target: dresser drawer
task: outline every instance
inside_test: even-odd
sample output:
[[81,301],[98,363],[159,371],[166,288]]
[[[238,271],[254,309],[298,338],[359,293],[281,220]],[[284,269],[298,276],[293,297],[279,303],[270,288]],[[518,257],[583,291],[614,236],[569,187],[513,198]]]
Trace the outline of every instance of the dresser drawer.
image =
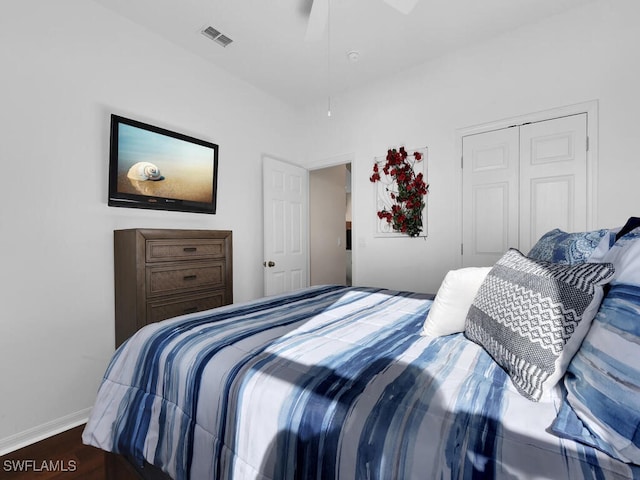
[[182,296],[161,299],[147,303],[147,323],[157,322],[166,319],[181,315],[215,308],[226,304],[224,290],[209,292],[203,294]]
[[191,259],[197,260],[206,259],[224,258],[225,254],[225,243],[223,239],[163,239],[159,240],[146,240],[146,262],[150,263],[157,262],[179,261]]
[[224,287],[225,283],[225,262],[197,262],[189,263],[185,262],[179,264],[154,266],[146,267],[146,282],[147,296],[152,297],[170,294],[183,293],[207,289],[215,289]]

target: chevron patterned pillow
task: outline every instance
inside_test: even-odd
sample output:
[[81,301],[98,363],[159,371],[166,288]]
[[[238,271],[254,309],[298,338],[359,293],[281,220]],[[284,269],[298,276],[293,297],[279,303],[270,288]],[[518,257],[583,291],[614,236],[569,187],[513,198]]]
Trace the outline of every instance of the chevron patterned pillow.
[[580,346],[599,307],[603,294],[602,286],[612,279],[614,272],[613,264],[585,263],[574,265],[557,264],[528,258],[515,249],[510,249],[494,266],[482,284],[468,312],[465,324],[465,336],[482,346],[509,375],[514,385],[521,394],[533,401],[537,401],[562,378],[570,361]]

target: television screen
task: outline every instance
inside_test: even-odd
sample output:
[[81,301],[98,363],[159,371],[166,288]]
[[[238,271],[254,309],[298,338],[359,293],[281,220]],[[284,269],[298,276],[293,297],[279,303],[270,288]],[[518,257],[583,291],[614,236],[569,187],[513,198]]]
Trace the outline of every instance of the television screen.
[[216,197],[218,154],[218,145],[182,134],[115,115],[111,115],[110,167],[109,178],[109,206],[170,210],[214,214],[216,210]]

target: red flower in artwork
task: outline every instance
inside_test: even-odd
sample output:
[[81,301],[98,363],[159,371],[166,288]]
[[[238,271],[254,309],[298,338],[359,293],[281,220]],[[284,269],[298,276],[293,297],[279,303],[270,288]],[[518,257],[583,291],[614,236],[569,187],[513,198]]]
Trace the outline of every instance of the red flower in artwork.
[[[423,160],[423,154],[416,151],[410,156],[403,146],[398,149],[389,149],[383,165],[382,170],[390,186],[385,187],[394,203],[391,207],[391,211],[384,209],[377,212],[378,218],[386,220],[392,227],[394,231],[404,233],[410,236],[418,236],[422,230],[422,213],[425,206],[424,196],[428,193],[429,186],[425,183],[423,173],[414,174],[414,164]],[[374,163],[372,175],[369,180],[374,183],[382,180],[378,163]],[[409,160],[413,156],[413,161]]]

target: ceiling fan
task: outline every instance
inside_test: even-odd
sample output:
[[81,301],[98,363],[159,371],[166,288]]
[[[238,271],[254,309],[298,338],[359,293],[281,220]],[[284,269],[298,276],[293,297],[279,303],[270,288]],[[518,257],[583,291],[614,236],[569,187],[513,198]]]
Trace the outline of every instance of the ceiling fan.
[[[305,41],[316,41],[321,39],[327,26],[329,13],[329,0],[313,0],[309,16],[305,38]],[[383,1],[403,14],[409,14],[419,0],[383,0]]]

